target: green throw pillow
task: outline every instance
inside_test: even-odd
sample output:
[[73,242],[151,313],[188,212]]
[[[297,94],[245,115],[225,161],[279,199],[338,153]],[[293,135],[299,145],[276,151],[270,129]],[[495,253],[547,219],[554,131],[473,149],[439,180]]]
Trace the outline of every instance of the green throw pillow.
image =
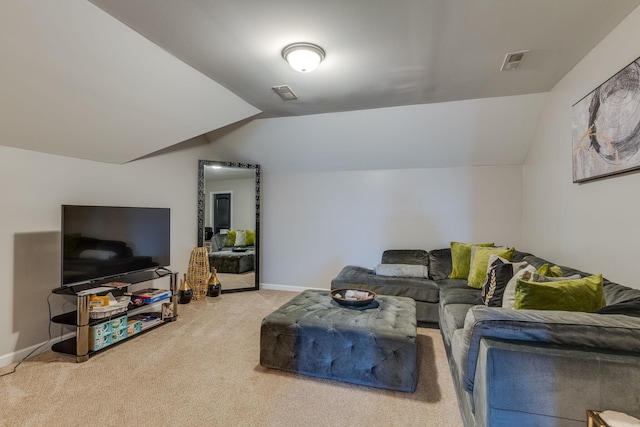
[[597,274],[579,279],[548,282],[530,282],[519,279],[516,284],[515,300],[514,309],[522,309],[553,310],[592,312],[605,306],[606,304],[603,292],[603,278],[601,274]]
[[556,265],[551,266],[547,263],[545,263],[539,268],[538,268],[536,272],[544,276],[553,277],[563,277],[564,275],[562,271],[561,267],[560,267]]
[[246,230],[246,238],[245,243],[247,246],[251,246],[255,245],[255,232],[251,230]]
[[472,246],[489,247],[494,245],[494,243],[484,243],[476,244],[455,242],[451,242],[452,271],[448,277],[452,279],[467,279],[469,274],[471,253]]
[[468,286],[478,289],[481,289],[485,281],[489,264],[489,259],[490,255],[494,254],[499,257],[506,259],[507,261],[511,261],[513,256],[514,248],[500,248],[480,246],[476,245],[468,276]]
[[227,246],[235,246],[236,235],[236,231],[234,230],[229,230],[227,233]]

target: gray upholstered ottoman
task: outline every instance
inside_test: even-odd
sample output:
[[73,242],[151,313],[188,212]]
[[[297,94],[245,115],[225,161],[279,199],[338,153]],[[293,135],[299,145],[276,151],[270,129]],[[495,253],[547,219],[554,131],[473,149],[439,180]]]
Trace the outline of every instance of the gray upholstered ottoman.
[[324,378],[339,380],[358,384],[408,392],[415,391],[417,380],[416,355],[416,321],[415,300],[406,297],[378,296],[372,305],[362,308],[349,308],[338,305],[331,297],[329,291],[306,290],[263,319],[261,328],[260,361],[262,366]]

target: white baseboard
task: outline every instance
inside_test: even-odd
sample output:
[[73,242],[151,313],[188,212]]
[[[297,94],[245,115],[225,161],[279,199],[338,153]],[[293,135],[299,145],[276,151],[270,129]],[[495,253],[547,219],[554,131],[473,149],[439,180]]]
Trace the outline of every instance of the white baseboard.
[[260,283],[260,289],[274,290],[294,292],[301,292],[305,290],[311,289],[318,290],[330,290],[327,289],[312,287],[295,286],[275,284]]
[[0,367],[2,367],[21,361],[33,351],[35,352],[31,356],[39,354],[50,349],[53,344],[71,338],[75,336],[75,332],[71,332],[61,336],[54,337],[48,342],[42,342],[20,350],[0,356]]

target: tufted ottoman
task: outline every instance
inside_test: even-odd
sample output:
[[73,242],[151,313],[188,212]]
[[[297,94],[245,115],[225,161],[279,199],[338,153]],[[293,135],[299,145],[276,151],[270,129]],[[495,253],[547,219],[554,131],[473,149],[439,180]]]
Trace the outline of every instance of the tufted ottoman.
[[329,291],[306,290],[263,319],[261,328],[260,347],[260,364],[265,367],[370,386],[408,392],[415,391],[417,380],[416,355],[416,321],[415,300],[406,297],[378,296],[372,305],[362,308],[349,308],[341,306],[332,299]]

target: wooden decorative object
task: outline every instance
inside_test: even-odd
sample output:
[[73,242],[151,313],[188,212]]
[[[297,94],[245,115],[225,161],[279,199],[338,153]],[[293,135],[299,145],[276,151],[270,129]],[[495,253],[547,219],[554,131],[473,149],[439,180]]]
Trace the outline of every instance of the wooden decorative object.
[[209,274],[209,265],[208,252],[206,247],[196,247],[191,252],[187,276],[189,284],[193,291],[193,300],[200,300],[205,299],[207,293],[207,289]]

